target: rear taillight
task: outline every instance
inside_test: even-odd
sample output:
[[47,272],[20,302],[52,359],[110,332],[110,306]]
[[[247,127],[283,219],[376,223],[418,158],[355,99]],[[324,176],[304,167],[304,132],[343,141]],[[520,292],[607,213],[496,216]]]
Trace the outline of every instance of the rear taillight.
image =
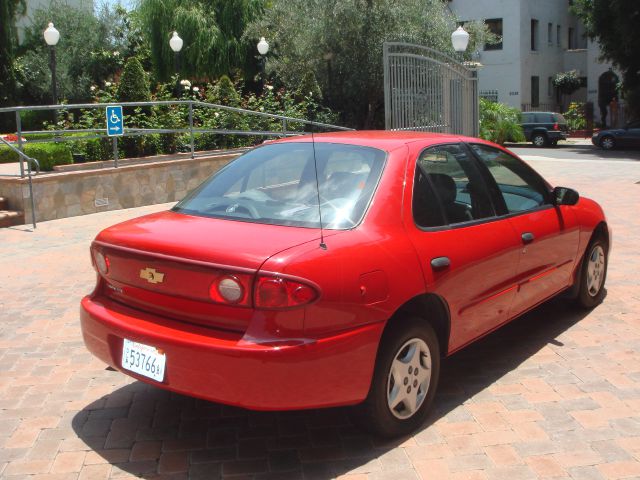
[[554,122],[553,129],[557,131],[558,129],[559,131],[559,124],[556,122],[555,124]]
[[285,278],[270,276],[259,276],[256,283],[254,296],[255,308],[274,309],[282,309],[298,307],[311,303],[317,299],[319,294],[317,290],[313,287],[304,283]]
[[103,254],[99,249],[93,248],[92,251],[95,266],[98,272],[103,275],[107,275],[109,271],[110,266],[110,262],[108,257]]
[[212,300],[219,303],[237,305],[249,305],[250,298],[249,291],[250,293],[251,276],[246,274],[233,274],[223,273],[216,277],[209,288],[209,295]]

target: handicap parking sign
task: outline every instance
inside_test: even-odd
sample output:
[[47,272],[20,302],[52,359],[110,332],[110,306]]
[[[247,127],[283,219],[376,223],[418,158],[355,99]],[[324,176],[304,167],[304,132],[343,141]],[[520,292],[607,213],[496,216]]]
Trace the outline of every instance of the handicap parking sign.
[[106,116],[107,132],[108,136],[119,136],[123,135],[124,131],[123,116],[122,106],[106,106]]

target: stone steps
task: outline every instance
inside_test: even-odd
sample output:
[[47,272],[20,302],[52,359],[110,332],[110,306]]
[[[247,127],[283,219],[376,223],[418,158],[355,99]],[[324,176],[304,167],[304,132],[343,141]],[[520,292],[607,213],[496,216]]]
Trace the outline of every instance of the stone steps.
[[0,197],[0,228],[8,227],[17,225],[21,225],[25,223],[24,218],[24,213],[19,211],[13,211],[8,209],[8,201],[4,197]]

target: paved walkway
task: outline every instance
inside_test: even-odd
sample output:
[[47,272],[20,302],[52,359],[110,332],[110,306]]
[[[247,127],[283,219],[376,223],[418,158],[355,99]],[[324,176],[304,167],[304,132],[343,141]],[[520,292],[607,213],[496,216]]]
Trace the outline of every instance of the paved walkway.
[[107,369],[84,349],[78,325],[78,300],[92,289],[95,277],[89,262],[88,244],[100,229],[120,220],[167,208],[161,205],[44,222],[33,233],[26,227],[0,230],[0,477],[42,479],[170,478],[217,479],[327,479],[338,477],[344,480],[477,479],[515,480],[552,477],[562,479],[640,478],[640,289],[638,285],[640,222],[640,165],[631,162],[551,160],[538,156],[530,162],[554,183],[573,187],[603,203],[615,232],[606,302],[590,313],[578,312],[556,299],[444,362],[441,387],[430,422],[413,436],[393,442],[379,442],[352,426],[344,409],[277,413],[247,412],[167,393]]

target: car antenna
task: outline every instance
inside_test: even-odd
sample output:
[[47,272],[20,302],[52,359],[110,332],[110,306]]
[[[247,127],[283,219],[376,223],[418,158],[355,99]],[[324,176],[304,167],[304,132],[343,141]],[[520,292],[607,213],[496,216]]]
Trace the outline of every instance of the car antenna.
[[317,194],[318,206],[319,219],[320,227],[320,248],[326,251],[327,247],[324,241],[323,226],[321,207],[320,193],[319,188],[319,181],[317,161],[315,144],[314,133],[313,115],[311,115],[311,135],[315,174]]

